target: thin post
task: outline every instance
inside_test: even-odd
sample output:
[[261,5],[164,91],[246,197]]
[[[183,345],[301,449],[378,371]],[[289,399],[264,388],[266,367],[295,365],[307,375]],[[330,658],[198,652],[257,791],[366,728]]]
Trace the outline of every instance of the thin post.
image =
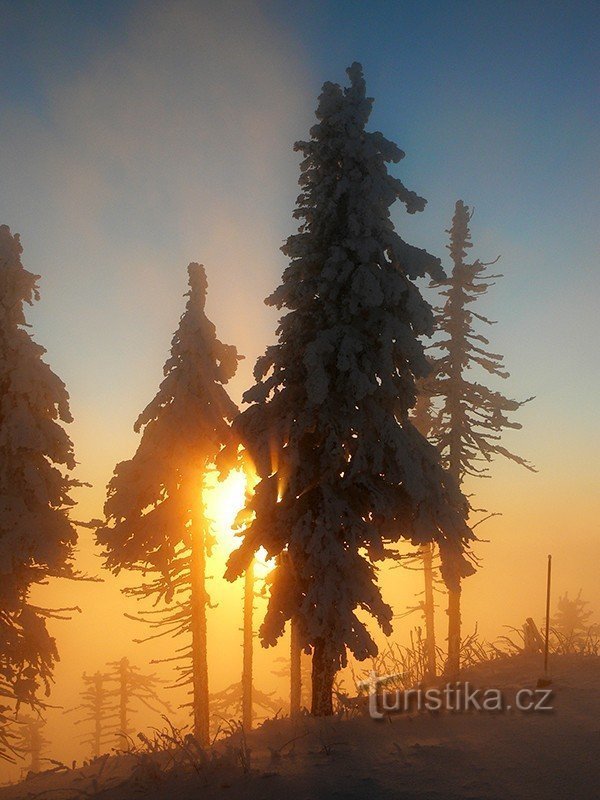
[[551,572],[552,556],[548,554],[547,579],[546,608],[545,644],[544,651],[544,674],[546,678],[548,675],[548,665],[549,643],[550,611],[551,583]]

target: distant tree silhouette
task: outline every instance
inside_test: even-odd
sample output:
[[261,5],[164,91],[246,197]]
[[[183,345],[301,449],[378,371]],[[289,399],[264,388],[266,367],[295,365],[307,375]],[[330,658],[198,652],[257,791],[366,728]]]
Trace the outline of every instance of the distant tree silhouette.
[[230,424],[238,410],[223,387],[236,373],[239,357],[235,347],[221,343],[205,312],[207,281],[203,265],[192,263],[188,268],[190,288],[186,308],[172,342],[171,354],[164,367],[164,379],[155,397],[140,415],[134,427],[143,436],[133,459],[119,463],[109,484],[105,508],[106,524],[97,531],[98,542],[103,547],[106,566],[116,574],[125,568],[155,574],[155,580],[133,588],[130,593],[139,596],[153,596],[170,604],[171,612],[153,623],[162,627],[164,633],[191,636],[191,643],[180,654],[192,664],[181,671],[181,682],[192,684],[195,735],[203,745],[209,743],[209,723],[206,612],[208,597],[205,585],[206,556],[213,541],[203,502],[204,480],[221,447],[232,440]]
[[[243,719],[244,711],[245,693],[242,681],[229,685],[224,690],[210,695],[210,701],[212,716],[218,719]],[[274,698],[274,693],[264,693],[252,685],[252,698],[251,705],[253,709],[258,708],[264,713],[260,716],[272,716],[281,711],[282,702]]]
[[112,738],[118,715],[111,697],[111,693],[107,684],[110,676],[106,673],[98,671],[91,675],[83,674],[82,679],[84,687],[80,695],[82,701],[80,705],[70,710],[74,712],[82,711],[85,715],[80,717],[75,721],[75,725],[86,725],[91,724],[85,734],[86,738],[82,740],[82,744],[90,747],[93,759],[99,757],[104,747],[108,745]]
[[118,661],[107,664],[111,670],[106,676],[108,681],[116,683],[116,687],[110,693],[115,699],[115,706],[118,712],[118,725],[117,734],[119,739],[126,744],[132,732],[130,721],[131,714],[136,713],[135,703],[140,703],[156,713],[162,711],[171,713],[171,706],[158,695],[158,688],[165,683],[154,674],[145,675],[136,666],[132,665],[127,657],[123,657]]
[[46,722],[42,717],[27,716],[23,716],[19,718],[17,746],[20,756],[28,756],[29,760],[28,770],[33,773],[37,773],[41,771],[42,767],[43,754],[49,743],[45,737],[43,732]]
[[[501,443],[502,431],[521,428],[520,424],[511,419],[511,414],[532,398],[522,401],[513,400],[480,382],[476,377],[477,370],[502,379],[510,377],[503,364],[503,356],[488,351],[489,341],[477,328],[478,323],[489,326],[495,323],[472,309],[472,304],[482,297],[501,275],[489,275],[487,269],[491,264],[466,260],[468,251],[472,246],[469,224],[473,212],[461,200],[457,200],[450,233],[449,249],[453,264],[452,275],[433,284],[446,299],[437,319],[440,336],[431,347],[431,374],[420,382],[421,398],[415,412],[415,424],[440,450],[445,465],[454,479],[460,483],[467,476],[487,477],[489,463],[495,456],[502,456],[531,470],[535,469],[528,461],[506,449]],[[449,675],[454,677],[458,674],[460,657],[460,581],[449,588],[448,615],[448,656],[446,668]]]
[[575,598],[569,598],[568,592],[558,598],[556,615],[551,620],[552,627],[559,636],[566,641],[567,647],[575,643],[585,634],[590,626],[590,619],[593,615],[593,610],[586,608],[590,602],[581,599],[581,589]]

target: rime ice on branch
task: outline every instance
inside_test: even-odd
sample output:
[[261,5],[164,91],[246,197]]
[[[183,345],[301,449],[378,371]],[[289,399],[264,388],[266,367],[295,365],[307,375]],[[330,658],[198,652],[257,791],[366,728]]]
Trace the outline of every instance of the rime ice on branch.
[[295,617],[302,646],[313,649],[313,714],[324,715],[332,712],[331,692],[334,672],[345,663],[347,647],[361,660],[376,653],[376,645],[355,610],[364,609],[390,634],[392,613],[378,589],[375,562],[385,557],[385,543],[403,538],[417,545],[433,540],[441,547],[444,579],[452,586],[473,570],[463,551],[472,535],[466,523],[467,505],[455,482],[441,469],[438,452],[418,433],[407,417],[416,400],[415,381],[428,371],[419,337],[433,332],[433,314],[412,280],[421,277],[444,278],[438,258],[401,240],[390,219],[390,206],[399,199],[410,214],[424,209],[425,201],[387,172],[386,163],[400,161],[405,154],[380,133],[365,131],[371,110],[360,65],[354,63],[348,71],[350,87],[324,84],[310,141],[295,144],[303,157],[300,180],[301,190],[294,216],[300,221],[299,232],[288,239],[282,250],[290,260],[281,284],[266,302],[286,311],[280,321],[277,340],[255,364],[255,385],[243,397],[250,404],[233,425],[250,456],[260,478],[250,505],[256,516],[245,531],[242,546],[231,555],[227,575],[232,580],[243,572],[260,546],[279,562],[273,574],[269,607],[260,633],[264,645],[273,645],[282,634],[287,621]]
[[46,620],[53,612],[35,607],[28,603],[29,589],[51,577],[73,577],[72,558],[77,531],[67,515],[74,503],[69,493],[78,483],[66,474],[75,467],[72,443],[61,423],[72,422],[65,385],[43,360],[44,348],[35,342],[27,330],[24,306],[38,300],[37,276],[26,270],[21,263],[22,248],[19,237],[3,224],[0,228],[0,682],[5,696],[10,694],[16,702],[33,702],[40,682],[48,689],[54,663],[58,657],[54,640],[46,629]]
[[155,581],[131,591],[139,595],[156,595],[170,603],[175,599],[173,615],[163,620],[175,634],[191,634],[191,647],[184,653],[192,662],[182,677],[193,685],[195,731],[202,744],[208,743],[208,684],[206,646],[206,620],[205,557],[213,541],[202,498],[204,479],[222,446],[232,441],[230,424],[238,410],[223,386],[234,376],[239,358],[235,347],[221,343],[205,313],[207,282],[204,266],[193,263],[188,268],[190,289],[185,311],[172,341],[171,354],[164,367],[164,379],[155,397],[141,414],[135,424],[136,433],[142,431],[142,438],[134,458],[118,464],[109,485],[105,507],[106,525],[98,530],[97,537],[104,550],[106,566],[116,573],[125,568],[149,572],[157,576]]

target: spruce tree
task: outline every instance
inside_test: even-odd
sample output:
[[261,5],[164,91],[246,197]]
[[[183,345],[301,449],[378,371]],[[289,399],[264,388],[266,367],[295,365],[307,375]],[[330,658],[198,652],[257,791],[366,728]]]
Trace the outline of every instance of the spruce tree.
[[373,101],[366,96],[361,66],[355,63],[349,69],[350,87],[325,83],[309,140],[295,145],[303,157],[300,180],[301,190],[294,216],[300,220],[299,232],[288,239],[282,250],[290,260],[281,284],[266,302],[285,311],[278,328],[278,341],[256,362],[255,384],[243,397],[249,404],[233,425],[255,466],[259,480],[250,504],[255,517],[243,533],[243,544],[231,555],[226,576],[233,580],[244,571],[261,545],[279,562],[273,572],[268,610],[260,631],[263,646],[274,645],[289,620],[294,619],[302,648],[311,647],[313,661],[312,714],[331,715],[334,672],[346,663],[347,648],[361,661],[377,653],[376,646],[363,621],[355,614],[358,608],[371,614],[388,635],[391,631],[392,609],[383,601],[377,582],[376,562],[386,556],[386,542],[406,539],[417,545],[433,540],[440,544],[444,580],[452,587],[473,570],[463,551],[472,535],[466,523],[467,505],[455,482],[441,469],[438,452],[412,426],[407,414],[415,402],[415,379],[425,374],[427,365],[419,337],[433,333],[433,313],[412,281],[420,276],[444,277],[438,259],[402,240],[391,223],[389,208],[399,198],[410,214],[424,209],[425,201],[387,173],[386,162],[398,162],[405,154],[380,133],[365,131]]
[[72,422],[66,387],[43,359],[45,349],[34,341],[27,328],[24,306],[38,300],[38,276],[25,269],[21,261],[22,248],[18,234],[12,235],[8,227],[3,224],[0,228],[0,681],[16,703],[34,703],[41,683],[48,693],[54,663],[58,657],[54,639],[48,633],[45,620],[57,614],[32,605],[29,598],[31,588],[51,577],[74,577],[72,558],[77,535],[74,524],[69,518],[69,510],[74,504],[69,492],[80,483],[70,477],[68,471],[75,468],[73,445],[62,424]]
[[157,580],[132,590],[135,595],[155,594],[169,603],[175,601],[173,613],[161,621],[173,632],[191,634],[191,647],[183,654],[192,661],[182,674],[184,682],[192,682],[194,727],[197,738],[205,745],[209,740],[208,673],[207,663],[205,561],[213,540],[203,501],[204,480],[221,447],[231,441],[230,424],[238,410],[223,386],[235,375],[239,358],[235,347],[221,343],[205,312],[207,281],[204,266],[193,263],[188,267],[190,289],[185,311],[172,341],[171,354],[164,367],[164,379],[155,397],[137,419],[134,430],[143,434],[134,458],[118,464],[109,485],[105,509],[106,523],[97,533],[98,543],[103,546],[106,566],[117,574],[124,568],[153,573]]
[[98,758],[104,748],[109,745],[118,715],[111,701],[111,693],[107,686],[109,675],[98,671],[91,675],[83,674],[82,679],[84,688],[80,694],[82,702],[77,708],[69,709],[67,713],[74,711],[82,711],[87,715],[75,720],[75,726],[82,724],[87,727],[86,738],[81,743],[90,747],[92,758]]
[[117,736],[121,745],[127,747],[129,743],[129,739],[133,731],[130,724],[131,715],[137,711],[133,706],[135,702],[140,703],[155,712],[172,713],[170,705],[161,699],[158,693],[160,686],[164,682],[154,674],[143,674],[136,666],[132,665],[127,657],[123,657],[119,661],[108,663],[111,670],[106,676],[108,681],[118,685],[110,691],[111,697],[115,697],[115,706],[118,712],[118,723]]
[[[478,323],[488,326],[495,323],[472,309],[472,304],[482,297],[500,276],[488,274],[489,263],[467,260],[467,252],[472,246],[469,224],[473,212],[461,200],[457,200],[451,228],[447,232],[450,238],[449,249],[453,265],[452,274],[446,279],[433,284],[446,299],[436,321],[441,337],[432,345],[431,372],[422,382],[422,398],[417,407],[416,424],[440,450],[444,464],[454,479],[461,484],[465,476],[487,477],[490,463],[495,456],[502,456],[529,469],[534,469],[529,462],[505,448],[501,443],[502,433],[508,429],[520,429],[521,425],[511,418],[511,414],[532,398],[522,401],[510,399],[476,379],[479,372],[504,379],[510,377],[503,364],[503,356],[488,350],[490,342],[478,329]],[[460,664],[460,584],[449,588],[448,614],[449,620],[447,673],[456,678]]]

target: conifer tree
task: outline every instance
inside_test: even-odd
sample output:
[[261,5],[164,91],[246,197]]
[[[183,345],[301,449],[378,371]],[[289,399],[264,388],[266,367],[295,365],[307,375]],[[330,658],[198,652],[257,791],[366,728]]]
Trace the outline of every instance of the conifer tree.
[[49,744],[49,742],[44,735],[43,730],[46,724],[45,720],[41,717],[26,716],[19,719],[17,748],[21,756],[28,756],[29,762],[28,771],[35,774],[41,771],[44,752]]
[[558,598],[556,615],[551,620],[553,631],[566,647],[568,652],[576,644],[580,643],[585,637],[589,631],[590,625],[590,619],[593,615],[593,610],[586,608],[590,602],[581,599],[581,589],[575,598],[569,598],[568,592]]
[[[530,463],[506,449],[501,443],[502,432],[508,429],[520,429],[521,425],[511,419],[511,414],[532,398],[522,401],[512,400],[477,380],[477,371],[504,379],[510,376],[503,365],[503,357],[486,349],[491,343],[477,328],[477,324],[492,325],[492,321],[472,309],[472,304],[486,293],[500,275],[489,275],[487,269],[490,265],[477,260],[467,261],[467,252],[472,246],[469,224],[472,214],[468,206],[458,199],[449,234],[450,240],[449,249],[453,264],[452,274],[447,278],[434,284],[446,299],[437,319],[441,338],[432,344],[431,373],[423,380],[421,388],[424,398],[416,422],[423,433],[427,433],[442,455],[443,462],[454,479],[461,484],[465,476],[487,477],[489,463],[495,456],[502,456],[529,469],[534,469]],[[454,678],[458,675],[460,658],[460,584],[449,587],[448,616],[448,648],[447,673]]]
[[69,492],[80,484],[67,473],[75,467],[73,446],[62,424],[72,421],[66,387],[43,359],[45,349],[35,342],[27,329],[24,306],[38,300],[38,276],[25,269],[21,261],[22,248],[18,234],[12,235],[8,227],[3,224],[0,228],[0,680],[12,692],[14,703],[32,703],[41,684],[48,693],[53,666],[58,657],[55,642],[47,631],[46,620],[56,614],[33,605],[29,600],[30,589],[50,577],[74,577],[72,559],[76,536],[75,524],[69,519],[69,510],[74,504]]
[[136,666],[132,665],[127,657],[123,657],[118,661],[107,664],[112,670],[106,676],[108,681],[117,684],[116,688],[110,691],[110,695],[116,699],[115,706],[118,713],[118,725],[117,734],[121,744],[127,743],[132,731],[130,723],[131,714],[135,713],[134,702],[140,703],[155,712],[161,711],[170,713],[172,710],[167,702],[163,701],[158,694],[158,688],[163,682],[154,674],[144,675]]
[[425,201],[387,173],[386,162],[398,162],[405,154],[381,134],[364,130],[372,108],[359,63],[349,67],[350,87],[324,84],[310,141],[295,144],[302,155],[300,193],[294,216],[300,220],[299,232],[288,239],[282,250],[290,260],[282,282],[266,303],[286,310],[278,329],[278,341],[256,362],[255,384],[243,397],[249,404],[233,425],[255,466],[259,480],[250,504],[255,516],[243,533],[243,543],[230,557],[226,577],[234,579],[243,572],[260,546],[279,562],[272,573],[268,610],[260,631],[263,646],[273,645],[294,617],[301,645],[313,649],[312,714],[331,715],[334,672],[346,663],[347,648],[360,660],[376,654],[376,646],[356,608],[369,612],[389,635],[393,611],[383,600],[377,582],[376,562],[386,555],[386,542],[403,538],[419,545],[435,539],[440,545],[444,580],[452,587],[473,570],[463,551],[472,535],[466,523],[467,505],[455,482],[441,469],[438,452],[411,425],[407,414],[415,402],[415,381],[428,369],[419,337],[433,332],[433,314],[413,282],[419,276],[444,277],[438,259],[403,241],[394,229],[388,208],[399,198],[410,214],[424,209]]
[[82,743],[90,747],[92,758],[99,758],[103,748],[109,743],[118,715],[111,700],[111,693],[106,684],[109,679],[108,674],[97,671],[92,675],[83,674],[82,679],[84,688],[80,695],[82,702],[79,706],[68,711],[83,711],[86,715],[75,721],[75,725],[92,723]]
[[6,703],[12,703],[13,697],[13,693],[11,687],[0,677],[0,762],[5,761],[5,762],[14,763],[15,759],[18,737],[14,729],[14,718],[12,714],[12,705]]
[[192,664],[182,672],[183,680],[192,682],[194,726],[196,736],[203,745],[209,742],[208,675],[207,664],[205,562],[212,540],[203,500],[203,488],[205,477],[222,446],[231,441],[230,424],[238,410],[223,386],[235,375],[239,357],[235,347],[221,343],[216,337],[215,327],[205,315],[207,280],[203,265],[193,263],[188,266],[189,286],[186,308],[172,342],[171,354],[164,367],[164,379],[156,396],[137,419],[135,430],[142,433],[141,442],[133,459],[119,463],[109,484],[105,509],[106,523],[97,533],[98,542],[103,546],[106,566],[117,574],[124,568],[154,573],[156,580],[131,591],[138,595],[155,595],[174,605],[174,612],[161,621],[171,632],[191,634],[191,645],[183,654]]

